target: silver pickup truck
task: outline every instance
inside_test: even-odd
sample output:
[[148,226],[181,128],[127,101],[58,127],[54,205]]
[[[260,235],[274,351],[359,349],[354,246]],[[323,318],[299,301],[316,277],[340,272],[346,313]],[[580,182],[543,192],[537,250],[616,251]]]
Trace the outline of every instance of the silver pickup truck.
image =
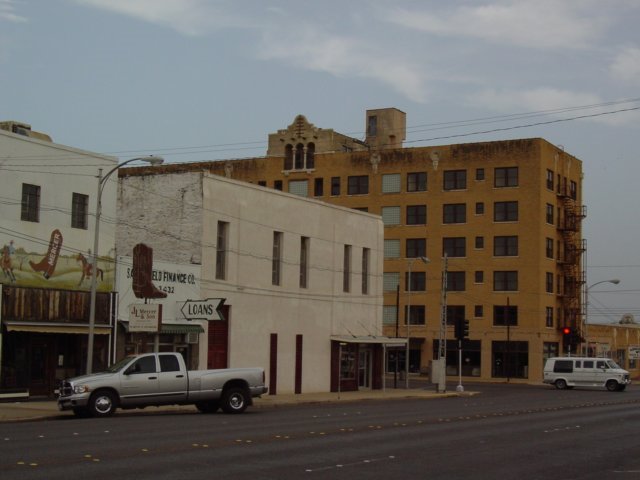
[[58,404],[59,410],[73,410],[76,416],[85,417],[89,416],[104,417],[112,415],[117,408],[127,409],[176,404],[181,405],[194,404],[202,413],[213,413],[220,408],[227,413],[241,413],[252,403],[252,399],[266,393],[264,370],[260,368],[245,368],[187,371],[183,358],[179,353],[153,353],[126,357],[110,367],[107,371],[64,380],[60,386]]

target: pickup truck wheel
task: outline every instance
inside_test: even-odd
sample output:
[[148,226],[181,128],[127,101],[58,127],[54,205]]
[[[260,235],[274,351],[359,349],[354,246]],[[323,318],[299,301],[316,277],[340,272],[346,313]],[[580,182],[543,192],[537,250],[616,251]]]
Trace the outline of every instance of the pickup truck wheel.
[[202,413],[208,414],[213,413],[214,413],[218,410],[220,406],[218,401],[204,401],[202,402],[197,402],[195,405],[198,410]]
[[242,413],[247,408],[249,400],[248,393],[245,388],[234,387],[224,390],[222,397],[222,408],[225,413]]
[[116,397],[112,392],[104,390],[99,390],[92,395],[89,402],[89,410],[94,417],[107,417],[114,414],[116,407]]
[[612,392],[618,390],[619,386],[618,382],[617,382],[614,380],[610,380],[606,382],[606,386],[607,390]]

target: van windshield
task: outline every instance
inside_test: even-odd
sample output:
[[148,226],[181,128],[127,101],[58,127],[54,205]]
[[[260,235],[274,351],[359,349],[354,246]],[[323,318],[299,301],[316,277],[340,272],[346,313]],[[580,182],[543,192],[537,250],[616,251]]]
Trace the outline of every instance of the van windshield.
[[611,360],[609,360],[606,362],[609,368],[616,369],[621,369],[621,367],[616,364],[617,363]]

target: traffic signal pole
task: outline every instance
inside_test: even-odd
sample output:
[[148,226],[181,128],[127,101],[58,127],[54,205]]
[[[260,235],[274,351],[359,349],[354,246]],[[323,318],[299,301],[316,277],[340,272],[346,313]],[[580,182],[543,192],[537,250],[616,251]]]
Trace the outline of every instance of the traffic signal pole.
[[458,360],[459,382],[456,388],[457,393],[458,392],[464,392],[464,388],[462,384],[462,340],[458,339]]

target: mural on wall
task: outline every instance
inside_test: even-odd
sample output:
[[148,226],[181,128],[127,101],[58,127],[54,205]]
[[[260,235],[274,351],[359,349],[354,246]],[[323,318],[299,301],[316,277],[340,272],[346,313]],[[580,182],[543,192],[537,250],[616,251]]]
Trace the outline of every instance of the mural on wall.
[[[49,288],[69,290],[89,290],[91,285],[91,279],[94,273],[91,261],[92,256],[90,250],[85,254],[65,248],[63,233],[58,229],[54,229],[51,233],[47,251],[37,250],[43,246],[35,242],[25,241],[20,243],[12,238],[4,236],[0,239],[2,247],[0,261],[2,272],[0,276],[0,283],[15,286],[38,288]],[[101,255],[98,259],[97,278],[97,287],[98,291],[108,292],[113,290],[115,271],[115,264],[113,258]]]

